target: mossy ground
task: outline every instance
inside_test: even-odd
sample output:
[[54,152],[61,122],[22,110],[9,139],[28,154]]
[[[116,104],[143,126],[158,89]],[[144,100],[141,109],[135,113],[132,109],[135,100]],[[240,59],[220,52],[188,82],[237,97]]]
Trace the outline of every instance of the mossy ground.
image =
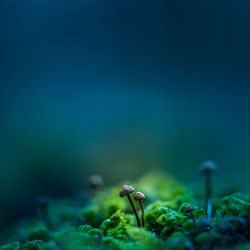
[[[104,189],[96,193],[94,197],[84,200],[85,204],[74,199],[60,200],[51,200],[44,215],[22,221],[16,226],[7,229],[1,235],[2,246],[0,250],[6,249],[10,250],[19,249],[47,249],[51,250],[62,249],[68,250],[87,249],[210,249],[228,248],[233,249],[250,249],[250,196],[240,193],[233,193],[229,191],[218,192],[213,200],[213,217],[208,219],[205,212],[203,196],[196,191],[191,190],[164,173],[150,173],[135,182],[127,181],[121,184],[133,185],[136,191],[142,191],[146,196],[145,205],[145,228],[138,228],[131,208],[127,199],[119,197],[120,184],[114,187]],[[189,214],[184,212],[186,205],[192,205],[194,209],[193,213],[197,224],[196,229]],[[140,206],[136,203],[138,211]]]

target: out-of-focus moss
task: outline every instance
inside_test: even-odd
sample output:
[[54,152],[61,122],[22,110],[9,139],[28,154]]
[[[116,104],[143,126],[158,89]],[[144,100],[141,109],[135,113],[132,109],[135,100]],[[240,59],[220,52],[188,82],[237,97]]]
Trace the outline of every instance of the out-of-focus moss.
[[192,243],[189,238],[184,235],[180,232],[175,232],[177,233],[172,234],[166,241],[164,245],[165,245],[165,249],[174,250],[188,250],[195,249]]
[[246,232],[247,228],[248,227],[247,222],[244,218],[240,217],[232,216],[229,216],[225,217],[218,217],[214,219],[214,228],[219,232],[223,234],[243,234]]
[[[145,207],[145,228],[138,228],[133,211],[126,197],[122,198],[119,197],[120,184],[96,193],[94,197],[83,207],[72,199],[52,200],[48,207],[48,215],[49,223],[38,218],[28,219],[14,227],[5,231],[0,238],[3,243],[14,242],[3,246],[0,249],[30,249],[69,250],[116,249],[120,250],[135,249],[149,250],[154,249],[215,249],[235,246],[239,249],[246,247],[250,237],[250,200],[249,196],[238,193],[221,198],[218,196],[213,199],[214,209],[213,217],[209,219],[206,214],[200,199],[192,195],[190,190],[166,174],[158,173],[152,173],[143,177],[137,182],[124,182],[134,186],[136,191],[142,191],[146,194]],[[193,207],[192,215],[185,212],[185,208],[190,205]],[[136,208],[141,216],[140,208],[136,202]],[[193,216],[195,220],[194,225]]]
[[135,246],[141,249],[158,249],[162,247],[161,241],[159,239],[156,235],[142,228],[131,227],[127,229],[127,234],[128,232],[129,239],[131,239],[135,242]]
[[149,203],[153,201],[160,200],[167,201],[169,202],[168,206],[174,209],[178,209],[179,205],[184,201],[190,201],[192,197],[192,194],[190,190],[179,182],[167,174],[166,173],[158,172],[152,172],[143,176],[136,184],[138,188],[138,189],[143,190],[147,198],[147,202]]
[[209,249],[215,245],[215,244],[219,244],[221,243],[220,240],[221,240],[220,236],[217,232],[211,231],[207,232],[204,232],[198,235],[195,239],[195,243],[201,246],[205,249]]
[[126,199],[122,199],[118,196],[120,187],[116,186],[118,187],[110,188],[108,189],[98,193],[97,194],[93,202],[81,210],[81,215],[83,219],[84,222],[94,226],[99,226],[104,219],[108,218],[117,211],[120,210],[124,211],[128,211],[129,205],[127,200]]
[[20,249],[20,243],[18,242],[12,242],[12,243],[4,245],[0,247],[0,250],[16,250]]
[[46,242],[41,240],[35,240],[33,241],[28,241],[24,244],[22,245],[22,249],[25,250],[59,250],[59,248],[57,247],[55,242],[53,241]]
[[247,244],[239,244],[234,247],[235,250],[249,250],[250,248],[250,243],[245,243]]
[[51,201],[48,207],[48,218],[50,221],[52,227],[55,228],[60,227],[63,225],[67,226],[68,225],[72,224],[72,223],[80,214],[80,208],[76,203],[74,200],[68,199],[64,199],[60,200],[54,200],[52,203]]
[[72,235],[75,233],[77,233],[77,229],[75,227],[71,226],[64,228],[56,232],[52,233],[51,237],[56,243],[59,247],[60,248],[68,249],[70,242],[72,242]]
[[238,216],[249,217],[250,213],[250,198],[248,195],[244,195],[240,193],[235,193],[235,194],[222,198],[221,204],[222,204],[221,208],[217,211],[217,213],[223,216],[227,215],[232,216]]
[[102,220],[103,215],[101,213],[101,209],[98,205],[94,204],[92,204],[82,209],[81,213],[82,219],[84,223],[88,223],[88,224],[96,226],[100,225],[100,224]]
[[46,224],[42,221],[37,220],[33,219],[34,220],[29,220],[24,223],[19,227],[19,231],[20,239],[23,241],[29,240],[30,241],[38,239],[39,240],[47,240],[49,236],[49,229]]

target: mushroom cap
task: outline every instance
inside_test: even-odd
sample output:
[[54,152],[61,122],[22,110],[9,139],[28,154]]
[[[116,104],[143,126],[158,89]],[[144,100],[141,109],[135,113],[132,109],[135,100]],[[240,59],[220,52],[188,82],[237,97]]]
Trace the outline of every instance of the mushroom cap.
[[203,163],[200,165],[200,172],[205,174],[210,173],[212,173],[216,171],[217,167],[216,163],[212,161],[207,161]]
[[134,200],[144,200],[145,199],[145,195],[141,192],[136,192],[135,197],[134,195]]
[[90,188],[95,189],[100,187],[103,186],[103,180],[101,176],[97,175],[93,175],[89,177],[88,182]]
[[192,206],[191,205],[187,205],[189,206],[186,206],[184,210],[186,213],[190,213],[194,210]]
[[123,185],[121,188],[119,193],[120,197],[122,197],[129,194],[134,192],[134,187],[130,185]]

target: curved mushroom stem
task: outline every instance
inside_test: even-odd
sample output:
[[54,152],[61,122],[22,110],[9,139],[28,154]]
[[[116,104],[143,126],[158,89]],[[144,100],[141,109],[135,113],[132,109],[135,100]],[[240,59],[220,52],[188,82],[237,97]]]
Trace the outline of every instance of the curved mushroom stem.
[[130,203],[132,208],[133,208],[134,214],[135,214],[138,226],[139,228],[141,226],[140,223],[139,217],[133,202],[129,194],[127,194],[127,197]]
[[205,186],[206,190],[206,212],[208,216],[208,218],[211,218],[212,212],[212,201],[211,199],[212,189],[211,174],[209,173],[207,173],[205,177],[206,187]]
[[144,208],[141,200],[139,200],[140,208],[141,208],[141,212],[142,220],[141,218],[142,222],[142,226],[143,228],[145,224],[144,215]]

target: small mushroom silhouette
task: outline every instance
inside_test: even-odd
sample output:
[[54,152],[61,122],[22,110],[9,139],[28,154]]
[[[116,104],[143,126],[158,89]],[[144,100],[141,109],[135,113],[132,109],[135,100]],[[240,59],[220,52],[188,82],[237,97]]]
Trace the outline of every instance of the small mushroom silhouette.
[[38,197],[37,201],[39,208],[41,217],[44,222],[50,227],[51,227],[51,222],[49,214],[49,210],[48,209],[49,205],[51,202],[50,198],[46,196],[42,196]]
[[130,194],[134,192],[134,188],[132,186],[128,185],[123,185],[120,190],[119,195],[121,197],[127,196],[128,199],[135,215],[136,217],[137,222],[138,226],[139,228],[140,226],[140,222],[139,217],[133,202],[130,196]]
[[192,206],[190,205],[189,205],[185,207],[184,211],[188,214],[190,214],[190,216],[194,224],[195,229],[196,233],[198,233],[197,224],[195,218],[193,214],[193,210],[194,210]]
[[102,177],[98,175],[93,175],[91,176],[90,176],[88,180],[88,184],[90,192],[90,196],[94,197],[96,193],[96,191],[102,187],[104,183]]
[[200,171],[205,177],[205,185],[206,199],[206,203],[205,207],[208,218],[211,218],[212,212],[212,174],[214,174],[217,168],[217,165],[212,161],[207,161],[200,165]]
[[136,201],[139,201],[140,206],[141,210],[141,216],[142,226],[143,228],[145,224],[144,215],[144,209],[143,205],[142,200],[145,200],[145,195],[143,193],[139,192],[137,192],[134,197],[135,202]]
[[97,189],[103,186],[103,180],[101,176],[97,175],[94,175],[90,176],[88,180],[89,186],[91,189]]

